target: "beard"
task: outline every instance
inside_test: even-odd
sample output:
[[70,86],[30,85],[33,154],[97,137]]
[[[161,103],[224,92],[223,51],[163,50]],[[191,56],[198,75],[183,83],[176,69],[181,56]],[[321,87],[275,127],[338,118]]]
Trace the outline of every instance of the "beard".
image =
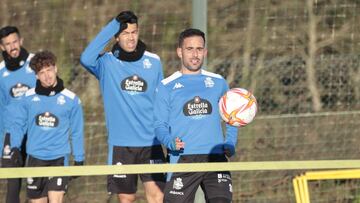
[[200,70],[203,64],[203,61],[200,61],[202,62],[197,65],[192,65],[189,63],[184,63],[183,61],[183,66],[188,70],[192,72],[196,72]]
[[18,58],[20,54],[20,49],[16,48],[15,48],[11,50],[10,50],[9,54],[10,53],[9,55],[13,58]]

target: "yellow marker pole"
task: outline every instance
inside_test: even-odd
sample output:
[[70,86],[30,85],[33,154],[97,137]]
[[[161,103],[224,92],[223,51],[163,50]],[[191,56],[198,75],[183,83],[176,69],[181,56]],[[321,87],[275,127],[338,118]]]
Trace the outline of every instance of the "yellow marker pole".
[[300,188],[301,202],[301,203],[305,203],[306,202],[305,189],[303,178],[303,175],[301,175],[298,180],[299,182],[300,187],[298,188]]
[[306,175],[307,179],[310,180],[317,180],[336,179],[356,179],[360,178],[360,170],[358,169],[354,169],[350,170],[340,170],[322,171],[317,171],[307,172]]
[[309,193],[308,184],[306,176],[302,176],[303,187],[304,197],[304,201],[302,202],[306,203],[310,203],[310,197]]
[[294,178],[293,179],[293,186],[295,195],[296,203],[302,203],[301,200],[300,193],[299,184],[299,180],[298,176]]

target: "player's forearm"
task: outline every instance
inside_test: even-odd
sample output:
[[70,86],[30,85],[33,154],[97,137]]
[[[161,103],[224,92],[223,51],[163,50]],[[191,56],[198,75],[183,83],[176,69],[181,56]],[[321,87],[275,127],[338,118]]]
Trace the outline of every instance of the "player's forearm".
[[155,134],[157,139],[166,147],[170,149],[173,148],[173,141],[174,141],[171,137],[169,132],[169,128],[164,124],[157,124],[157,126],[155,128]]
[[75,161],[84,161],[85,157],[84,142],[83,135],[83,131],[79,130],[74,132],[73,132],[71,136],[72,140],[72,149],[74,160]]
[[18,132],[14,131],[11,131],[7,130],[6,133],[7,134],[9,135],[10,141],[10,148],[20,148],[20,147],[22,143],[23,137],[24,139],[24,134],[21,133],[23,132],[16,131]]
[[230,144],[234,146],[237,144],[237,139],[238,129],[239,131],[238,127],[235,127],[228,124],[226,124],[226,138],[225,142],[228,144]]
[[114,36],[118,30],[121,24],[114,19],[104,27],[100,32],[90,43],[86,48],[82,54],[80,60],[81,64],[86,68],[91,71],[92,69],[96,67],[96,62],[98,58],[100,53],[102,52],[105,47]]

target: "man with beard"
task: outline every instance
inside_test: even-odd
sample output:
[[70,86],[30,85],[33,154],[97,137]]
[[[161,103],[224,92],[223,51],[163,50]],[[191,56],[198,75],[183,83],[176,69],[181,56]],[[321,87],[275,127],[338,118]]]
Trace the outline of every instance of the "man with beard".
[[[33,167],[69,166],[70,154],[73,154],[74,165],[83,165],[84,157],[83,122],[83,113],[80,99],[72,92],[64,87],[62,79],[57,76],[58,69],[55,55],[49,51],[43,51],[35,54],[30,62],[30,66],[36,74],[37,79],[35,88],[28,90],[20,101],[14,102],[7,107],[13,114],[5,126],[5,131],[10,137],[10,147],[12,152],[18,150],[21,145],[23,135],[26,133],[28,137],[26,143],[28,156],[26,166]],[[31,203],[46,203],[48,202],[59,203],[63,202],[63,197],[67,188],[69,177],[27,177],[27,195]],[[16,158],[11,159],[16,162]]]
[[[180,70],[163,80],[159,86],[156,94],[155,105],[155,133],[157,137],[167,148],[171,149],[170,156],[170,163],[195,163],[218,162],[227,162],[227,158],[234,154],[237,141],[237,128],[226,124],[226,135],[224,139],[218,105],[218,102],[221,97],[229,88],[225,79],[221,76],[201,69],[204,59],[207,54],[207,50],[205,46],[205,34],[201,31],[197,29],[186,29],[180,34],[178,42],[177,54],[181,61],[181,66]],[[220,171],[216,172],[180,173],[168,174],[168,181],[165,187],[164,194],[164,202],[170,203],[193,202],[197,188],[201,186],[205,194],[206,202],[213,203],[230,203],[232,199],[232,181],[229,171]]]
[[[83,52],[80,60],[84,67],[99,80],[101,90],[103,98],[105,112],[106,124],[108,132],[108,165],[135,164],[155,164],[164,162],[164,156],[160,142],[155,138],[154,131],[154,119],[153,104],[156,87],[163,78],[162,71],[162,65],[158,55],[146,51],[146,46],[139,38],[138,18],[132,11],[123,11],[115,18],[107,24]],[[137,174],[117,174],[108,176],[108,192],[118,195],[118,200],[122,203],[128,203],[135,202],[138,176]],[[158,174],[139,174],[145,189],[145,194],[148,202],[153,203],[160,203],[163,199],[163,195],[162,190],[165,183],[165,178],[163,173]],[[116,42],[110,52],[100,55],[113,36]]]
[[[7,26],[0,29],[0,46],[2,50],[2,55],[4,60],[0,64],[0,142],[0,152],[2,155],[2,167],[22,167],[26,158],[25,149],[25,144],[26,136],[20,149],[21,153],[16,152],[14,153],[10,151],[8,140],[10,139],[7,135],[6,137],[3,129],[5,120],[6,121],[10,115],[5,115],[4,113],[6,106],[15,101],[20,99],[27,90],[35,86],[36,77],[33,71],[29,66],[29,62],[33,54],[28,53],[28,51],[22,47],[23,40],[18,29],[12,26]],[[8,203],[16,203],[20,202],[19,195],[21,187],[21,179],[8,179],[6,201]],[[16,163],[9,161],[16,156],[20,156],[16,158],[20,161]]]

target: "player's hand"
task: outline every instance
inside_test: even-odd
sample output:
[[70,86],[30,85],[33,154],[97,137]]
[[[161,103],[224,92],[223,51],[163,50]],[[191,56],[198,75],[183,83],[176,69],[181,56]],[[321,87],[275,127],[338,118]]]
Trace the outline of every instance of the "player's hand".
[[[4,149],[2,160],[2,163],[4,167],[22,167],[23,165],[23,161],[21,153],[19,149],[17,148],[13,148],[8,152],[7,150],[9,149]],[[7,145],[6,148],[8,148]]]
[[133,12],[131,11],[123,11],[119,13],[115,18],[120,24],[120,26],[118,32],[114,35],[116,36],[124,30],[127,29],[128,23],[130,24],[137,23],[137,18]]
[[[84,164],[84,162],[82,161],[74,161],[74,166],[83,166]],[[76,179],[80,176],[71,176],[71,180]]]
[[120,23],[127,23],[129,20],[129,14],[128,16],[126,12],[120,12],[116,17],[115,19]]
[[235,146],[231,144],[227,143],[225,143],[223,147],[224,153],[227,157],[230,157],[234,155],[235,153]]
[[173,144],[172,150],[180,151],[184,150],[185,144],[179,137],[176,137]]

